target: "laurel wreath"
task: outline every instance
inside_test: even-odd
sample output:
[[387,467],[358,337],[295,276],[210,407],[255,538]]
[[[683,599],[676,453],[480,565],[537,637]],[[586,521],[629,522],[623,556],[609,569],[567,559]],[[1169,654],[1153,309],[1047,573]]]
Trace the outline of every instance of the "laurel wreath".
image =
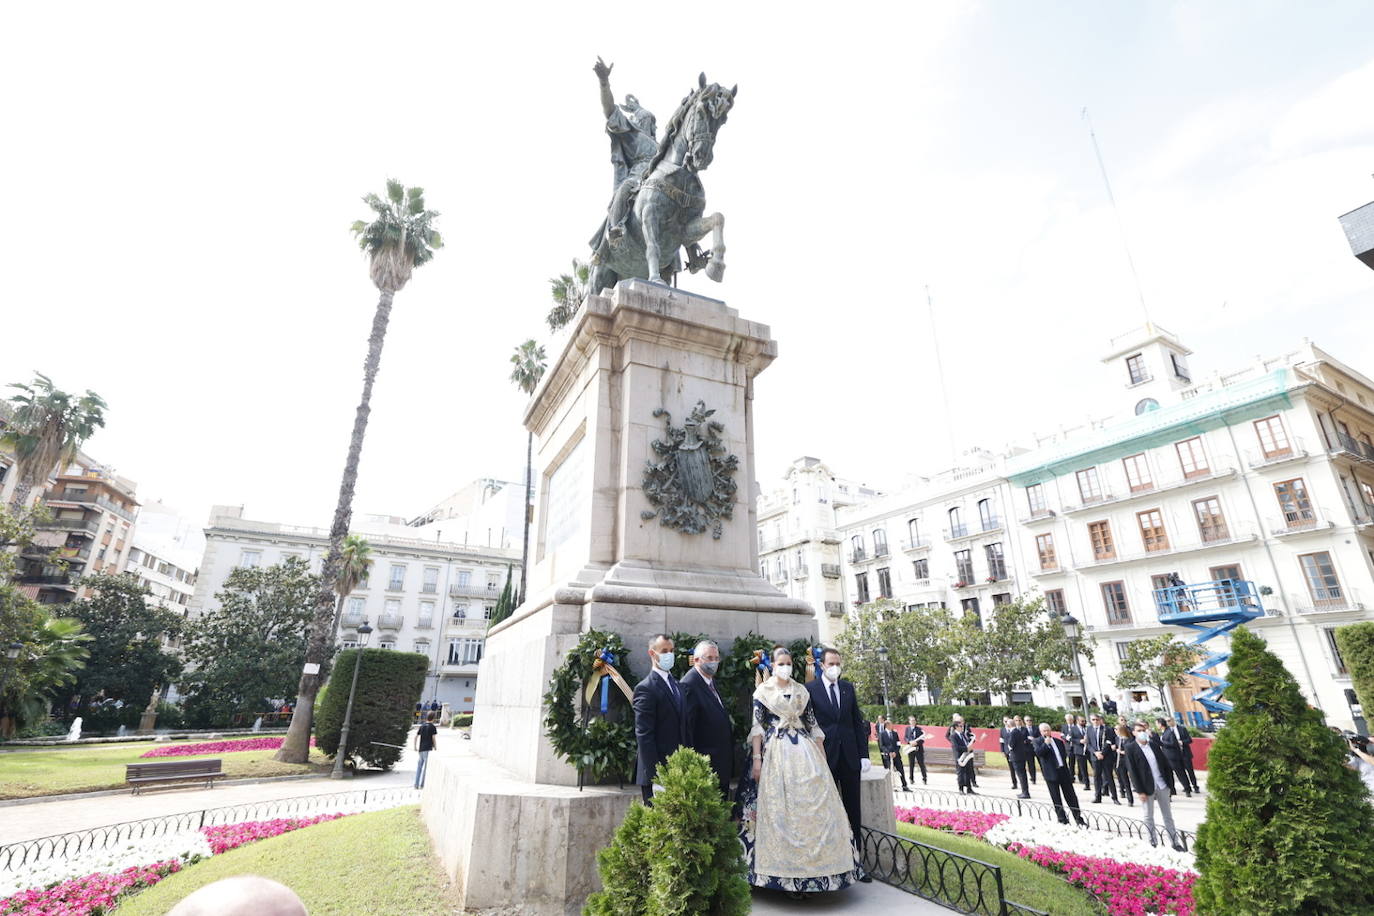
[[600,650],[607,649],[616,656],[616,667],[629,683],[634,681],[626,646],[617,634],[589,629],[552,674],[548,692],[544,695],[546,735],[556,753],[572,766],[582,769],[590,782],[597,783],[618,779],[624,781],[633,774],[636,756],[632,709],[617,688],[610,690],[607,715],[601,716],[599,703],[589,708],[585,728],[582,721],[582,691],[593,671],[593,662]]

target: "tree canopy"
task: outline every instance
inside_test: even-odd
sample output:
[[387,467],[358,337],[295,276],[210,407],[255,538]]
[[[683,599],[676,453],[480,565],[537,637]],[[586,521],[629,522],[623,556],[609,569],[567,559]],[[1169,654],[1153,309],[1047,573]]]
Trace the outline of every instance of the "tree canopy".
[[1153,686],[1159,694],[1162,707],[1169,709],[1165,688],[1171,684],[1184,685],[1189,670],[1196,664],[1200,654],[1198,648],[1177,641],[1171,633],[1154,637],[1132,640],[1127,645],[1125,657],[1121,660],[1119,673],[1113,678],[1113,683],[1122,690],[1145,685]]
[[80,696],[83,710],[97,695],[141,706],[146,704],[154,688],[176,680],[183,667],[177,655],[164,647],[164,641],[178,637],[183,629],[183,615],[151,603],[145,589],[132,574],[111,575],[102,573],[81,579],[80,584],[93,590],[90,597],[69,605],[70,616],[80,622],[91,639],[88,645],[90,657],[67,692],[68,696]]

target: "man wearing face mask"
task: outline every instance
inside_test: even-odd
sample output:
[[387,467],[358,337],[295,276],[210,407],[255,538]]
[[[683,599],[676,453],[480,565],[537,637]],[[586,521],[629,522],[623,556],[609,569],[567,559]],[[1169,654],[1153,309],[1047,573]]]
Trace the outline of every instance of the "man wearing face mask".
[[693,649],[693,665],[680,681],[684,704],[684,744],[709,758],[711,765],[717,776],[723,796],[728,800],[734,760],[734,745],[732,724],[723,698],[718,692],[715,679],[720,663],[720,653],[717,644],[704,639]]
[[1158,845],[1158,833],[1154,825],[1154,809],[1157,802],[1161,811],[1165,829],[1169,836],[1172,848],[1177,851],[1185,851],[1178,841],[1172,815],[1170,797],[1173,792],[1173,773],[1157,739],[1151,737],[1148,724],[1142,721],[1133,723],[1134,739],[1126,749],[1126,761],[1131,783],[1144,808],[1144,820],[1148,830],[1152,847]]
[[[838,650],[827,648],[822,655],[823,677],[807,684],[818,723],[825,736],[824,743],[828,766],[839,789],[842,802],[848,816],[855,841],[860,842],[861,811],[860,802],[860,773],[872,767],[868,755],[869,733],[858,705],[854,687],[849,681],[841,680],[841,656]],[[865,874],[860,880],[872,880]]]
[[682,745],[684,701],[681,687],[671,674],[675,658],[673,640],[661,632],[649,640],[648,649],[653,670],[635,687],[633,702],[635,717],[635,732],[638,751],[637,783],[641,788],[645,805],[652,805],[654,779],[657,767]]

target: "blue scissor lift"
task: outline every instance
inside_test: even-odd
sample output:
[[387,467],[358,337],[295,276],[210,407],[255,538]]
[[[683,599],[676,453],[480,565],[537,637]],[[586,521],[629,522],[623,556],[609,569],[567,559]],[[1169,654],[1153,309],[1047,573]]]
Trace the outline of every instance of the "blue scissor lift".
[[1225,579],[1192,584],[1178,583],[1154,590],[1159,622],[1185,627],[1199,632],[1188,644],[1210,653],[1188,672],[1211,683],[1211,687],[1195,696],[1194,700],[1213,713],[1228,713],[1232,707],[1220,699],[1229,682],[1207,671],[1229,660],[1229,649],[1218,651],[1204,647],[1204,643],[1228,633],[1236,627],[1265,614],[1253,582],[1246,580]]

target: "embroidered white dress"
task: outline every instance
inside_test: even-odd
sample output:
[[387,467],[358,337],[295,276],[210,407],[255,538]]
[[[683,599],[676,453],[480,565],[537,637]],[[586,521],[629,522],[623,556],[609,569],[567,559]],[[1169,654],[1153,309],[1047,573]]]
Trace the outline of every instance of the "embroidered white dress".
[[794,680],[781,684],[772,676],[755,690],[753,701],[754,724],[748,737],[763,736],[764,755],[758,784],[752,780],[752,769],[747,767],[737,794],[741,805],[741,837],[749,867],[749,882],[755,886],[791,891],[825,891],[845,888],[858,879],[859,862],[848,819],[823,752],[815,744],[825,736],[816,723],[808,691]]

